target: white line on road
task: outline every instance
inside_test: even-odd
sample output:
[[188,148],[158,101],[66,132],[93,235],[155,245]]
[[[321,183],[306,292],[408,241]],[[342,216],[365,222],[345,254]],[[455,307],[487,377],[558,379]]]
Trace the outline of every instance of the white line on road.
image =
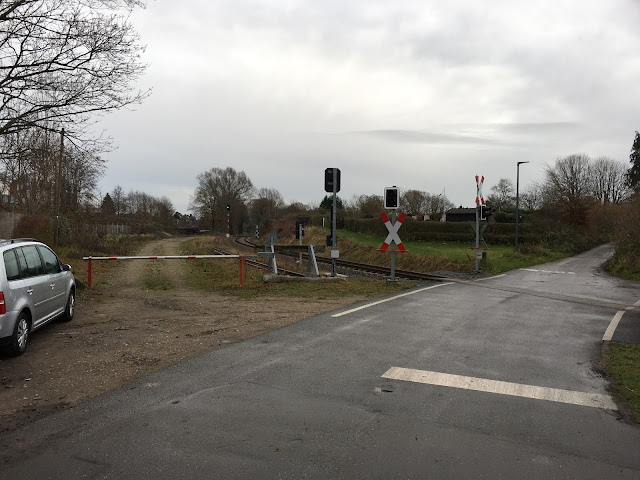
[[331,315],[331,317],[335,318],[339,317],[361,310],[377,305],[397,299],[403,297],[419,293],[423,291],[432,289],[453,284],[450,282],[444,283],[427,287],[409,292],[385,299],[374,302],[342,312],[335,314]]
[[614,316],[604,334],[602,338],[603,341],[609,341],[611,340],[620,320],[625,312],[623,311],[618,311]]
[[606,395],[572,391],[568,390],[543,387],[457,375],[422,370],[410,369],[398,367],[392,367],[381,376],[385,378],[434,385],[485,392],[571,404],[613,410],[617,410],[617,407],[610,397]]
[[537,269],[521,268],[520,270],[528,271],[533,272],[552,273],[557,274],[563,274],[576,275],[576,272],[554,271],[549,270]]
[[627,310],[632,311],[638,311],[638,308],[636,307],[640,307],[640,301],[638,301],[632,306],[630,306],[625,309]]
[[481,281],[493,279],[502,277],[506,275],[507,274],[500,274],[490,277],[482,278],[475,280],[477,281]]

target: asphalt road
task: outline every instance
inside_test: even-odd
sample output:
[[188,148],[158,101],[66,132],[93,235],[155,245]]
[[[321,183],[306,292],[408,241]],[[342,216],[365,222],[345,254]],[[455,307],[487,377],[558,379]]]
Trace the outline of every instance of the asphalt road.
[[[595,479],[640,478],[640,427],[624,422],[607,394],[607,384],[595,368],[604,334],[617,311],[625,311],[620,328],[639,313],[629,308],[640,301],[638,285],[607,276],[599,267],[610,250],[603,246],[577,257],[480,281],[417,289],[404,296],[356,310],[352,308],[330,312],[180,364],[37,423],[24,433],[19,446],[23,451],[1,470],[3,478],[122,478],[187,479],[236,478],[384,478]],[[46,438],[47,447],[32,449]]]

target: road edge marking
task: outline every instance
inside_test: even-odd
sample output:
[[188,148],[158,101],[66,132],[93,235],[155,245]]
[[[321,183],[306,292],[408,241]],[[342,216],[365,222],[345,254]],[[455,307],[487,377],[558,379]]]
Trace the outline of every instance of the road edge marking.
[[452,285],[452,282],[448,282],[426,287],[401,294],[388,298],[377,301],[335,314],[332,314],[331,317],[336,318],[364,309],[377,305],[391,301],[407,296],[419,293],[428,290],[448,285]]
[[604,334],[601,341],[611,341],[614,333],[621,319],[625,312],[626,311],[618,311],[614,316],[611,321]]
[[476,281],[481,281],[493,279],[498,278],[505,276],[507,275],[505,274],[500,274],[498,275],[497,275],[489,277],[477,279]]
[[550,401],[611,410],[618,410],[617,406],[608,395],[582,392],[501,381],[422,370],[411,369],[399,367],[391,367],[381,377],[389,379],[456,388],[503,395]]

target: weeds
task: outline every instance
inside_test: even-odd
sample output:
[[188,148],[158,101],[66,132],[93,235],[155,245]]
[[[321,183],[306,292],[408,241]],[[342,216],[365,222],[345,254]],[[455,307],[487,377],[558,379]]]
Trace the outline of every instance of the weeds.
[[603,349],[603,356],[607,373],[613,385],[617,397],[623,400],[626,405],[632,410],[636,421],[640,422],[640,345],[613,342],[609,342]]

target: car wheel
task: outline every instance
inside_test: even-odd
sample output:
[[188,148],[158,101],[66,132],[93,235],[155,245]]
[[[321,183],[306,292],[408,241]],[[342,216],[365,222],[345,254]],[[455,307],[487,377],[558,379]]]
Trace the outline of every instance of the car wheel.
[[75,308],[75,294],[74,290],[71,290],[68,298],[64,313],[61,317],[61,320],[65,322],[71,321],[73,319]]
[[9,355],[16,356],[20,355],[26,351],[30,327],[30,322],[28,317],[25,313],[21,313],[18,317],[15,325],[13,334],[7,347],[7,352]]

